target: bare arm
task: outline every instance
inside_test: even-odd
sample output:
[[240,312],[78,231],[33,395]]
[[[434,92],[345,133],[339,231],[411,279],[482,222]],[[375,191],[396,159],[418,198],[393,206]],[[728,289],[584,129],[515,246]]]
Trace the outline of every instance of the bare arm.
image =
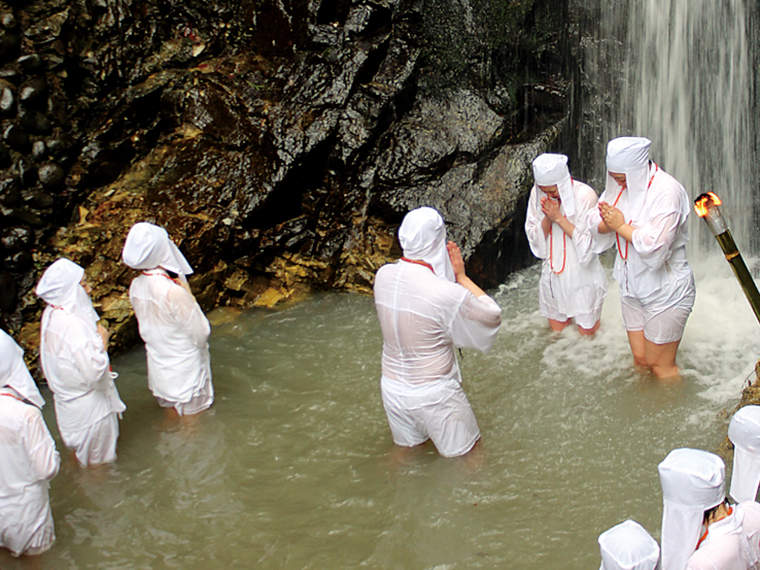
[[447,248],[454,272],[457,283],[468,289],[476,298],[487,294],[479,287],[466,275],[465,271],[464,262],[462,257],[460,248],[452,241],[447,243]]

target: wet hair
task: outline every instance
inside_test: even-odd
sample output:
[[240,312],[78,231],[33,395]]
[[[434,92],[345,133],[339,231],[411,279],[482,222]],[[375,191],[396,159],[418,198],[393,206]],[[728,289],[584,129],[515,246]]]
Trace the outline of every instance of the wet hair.
[[720,507],[724,505],[727,507],[729,506],[729,502],[727,496],[722,502],[709,509],[705,510],[703,516],[703,524],[706,525],[709,520],[714,516],[718,509]]

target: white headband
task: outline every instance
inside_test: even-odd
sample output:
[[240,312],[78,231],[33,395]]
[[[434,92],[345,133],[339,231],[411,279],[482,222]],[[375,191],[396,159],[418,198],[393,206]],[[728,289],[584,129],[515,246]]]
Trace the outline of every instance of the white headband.
[[725,499],[724,484],[724,463],[717,455],[702,450],[682,448],[671,451],[658,467],[664,502],[661,536],[662,570],[684,570],[690,557],[697,548],[704,512],[720,504]]
[[731,420],[728,430],[728,436],[734,445],[734,455],[730,494],[737,502],[755,500],[760,482],[760,406],[754,405],[749,405],[743,407],[736,412]]
[[446,232],[443,218],[435,209],[428,207],[420,207],[407,213],[403,220],[398,232],[399,241],[405,257],[415,260],[421,260],[431,265],[436,275],[454,281],[454,274],[446,245]]
[[532,162],[532,166],[535,184],[538,186],[557,186],[565,215],[572,216],[575,212],[575,202],[571,176],[567,166],[568,159],[566,155],[558,154],[545,153],[540,155]]
[[145,222],[141,222],[134,225],[130,230],[126,239],[122,253],[123,262],[133,269],[142,270],[148,270],[160,267],[181,275],[188,275],[194,273],[186,259],[169,237],[167,232],[164,228]]
[[660,550],[659,546],[652,536],[639,524],[631,519],[611,528],[600,535],[598,541],[602,562],[599,570],[655,570],[658,566],[660,555]]

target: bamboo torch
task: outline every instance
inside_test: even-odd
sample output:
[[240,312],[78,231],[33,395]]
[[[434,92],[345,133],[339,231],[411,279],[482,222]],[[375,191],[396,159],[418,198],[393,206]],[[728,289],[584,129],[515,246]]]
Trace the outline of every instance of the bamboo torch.
[[717,195],[711,191],[696,198],[694,207],[697,214],[704,219],[718,242],[727,260],[731,266],[759,322],[760,320],[760,294],[754,281],[728,229],[726,221],[720,211],[719,206],[722,202]]

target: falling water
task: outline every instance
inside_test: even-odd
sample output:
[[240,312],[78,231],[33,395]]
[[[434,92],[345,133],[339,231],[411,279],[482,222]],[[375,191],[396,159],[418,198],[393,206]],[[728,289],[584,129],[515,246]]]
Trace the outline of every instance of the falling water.
[[[746,252],[754,240],[757,160],[757,138],[754,117],[754,68],[750,45],[754,15],[745,0],[646,0],[634,2],[600,0],[584,10],[584,72],[590,95],[585,102],[590,123],[582,144],[588,145],[584,158],[594,160],[593,166],[586,168],[587,176],[601,186],[604,150],[607,140],[616,136],[629,135],[646,136],[652,140],[651,158],[684,185],[692,198],[706,191],[715,191],[724,201],[724,212],[728,213],[732,232],[740,248]],[[703,225],[694,218],[689,230],[698,249],[712,251],[715,246]]]

